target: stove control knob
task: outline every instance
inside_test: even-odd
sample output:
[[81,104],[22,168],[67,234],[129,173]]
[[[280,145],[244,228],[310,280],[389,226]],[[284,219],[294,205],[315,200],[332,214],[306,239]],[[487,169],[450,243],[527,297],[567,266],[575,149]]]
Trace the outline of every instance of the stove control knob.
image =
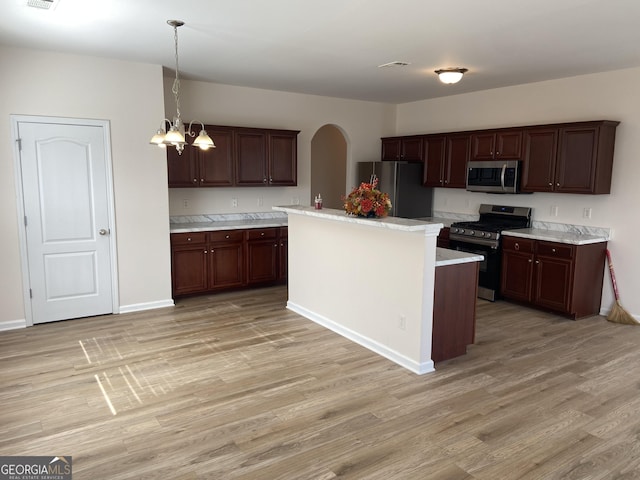
[[468,233],[472,236],[475,235],[475,231],[470,231],[470,233]]
[[480,235],[481,237],[485,237],[485,233],[483,232],[481,232]]
[[463,234],[465,233],[465,230],[464,229],[460,229],[459,228],[458,233]]

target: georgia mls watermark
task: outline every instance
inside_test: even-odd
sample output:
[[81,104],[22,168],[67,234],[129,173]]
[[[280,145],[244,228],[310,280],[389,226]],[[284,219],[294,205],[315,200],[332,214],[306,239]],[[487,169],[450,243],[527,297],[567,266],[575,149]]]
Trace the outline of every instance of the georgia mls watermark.
[[0,456],[0,480],[72,480],[72,456],[57,457],[45,456]]

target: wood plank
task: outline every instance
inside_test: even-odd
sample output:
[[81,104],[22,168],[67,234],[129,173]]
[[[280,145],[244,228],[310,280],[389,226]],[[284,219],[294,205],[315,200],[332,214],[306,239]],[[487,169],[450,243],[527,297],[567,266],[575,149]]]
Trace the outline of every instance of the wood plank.
[[640,361],[640,329],[611,323],[598,316],[575,321],[505,302],[477,302],[476,341],[463,356],[439,363],[435,373],[419,376],[285,309],[287,288],[280,286],[183,299],[173,308],[44,324],[23,330],[0,332],[0,451],[5,455],[72,455],[76,478],[129,478],[330,480],[335,479],[427,479],[466,480],[640,478],[639,400],[634,368]]

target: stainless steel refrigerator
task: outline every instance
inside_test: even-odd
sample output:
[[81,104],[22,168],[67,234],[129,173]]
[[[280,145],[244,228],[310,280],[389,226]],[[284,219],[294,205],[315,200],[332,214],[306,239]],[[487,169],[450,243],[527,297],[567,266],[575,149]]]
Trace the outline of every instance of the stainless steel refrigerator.
[[370,182],[374,176],[378,178],[378,190],[389,194],[392,204],[390,215],[405,218],[419,218],[432,216],[433,202],[433,188],[422,187],[423,175],[423,167],[422,163],[387,161],[378,162],[358,162],[357,167],[357,182]]

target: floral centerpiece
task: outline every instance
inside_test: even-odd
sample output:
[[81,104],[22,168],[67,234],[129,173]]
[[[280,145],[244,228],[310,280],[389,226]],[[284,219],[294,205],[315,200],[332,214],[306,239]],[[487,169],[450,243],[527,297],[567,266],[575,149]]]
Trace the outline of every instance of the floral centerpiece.
[[382,192],[376,188],[378,184],[378,179],[376,178],[370,183],[362,182],[359,187],[354,188],[348,195],[343,197],[344,207],[347,214],[368,217],[383,217],[387,216],[391,209],[392,205],[388,194]]

